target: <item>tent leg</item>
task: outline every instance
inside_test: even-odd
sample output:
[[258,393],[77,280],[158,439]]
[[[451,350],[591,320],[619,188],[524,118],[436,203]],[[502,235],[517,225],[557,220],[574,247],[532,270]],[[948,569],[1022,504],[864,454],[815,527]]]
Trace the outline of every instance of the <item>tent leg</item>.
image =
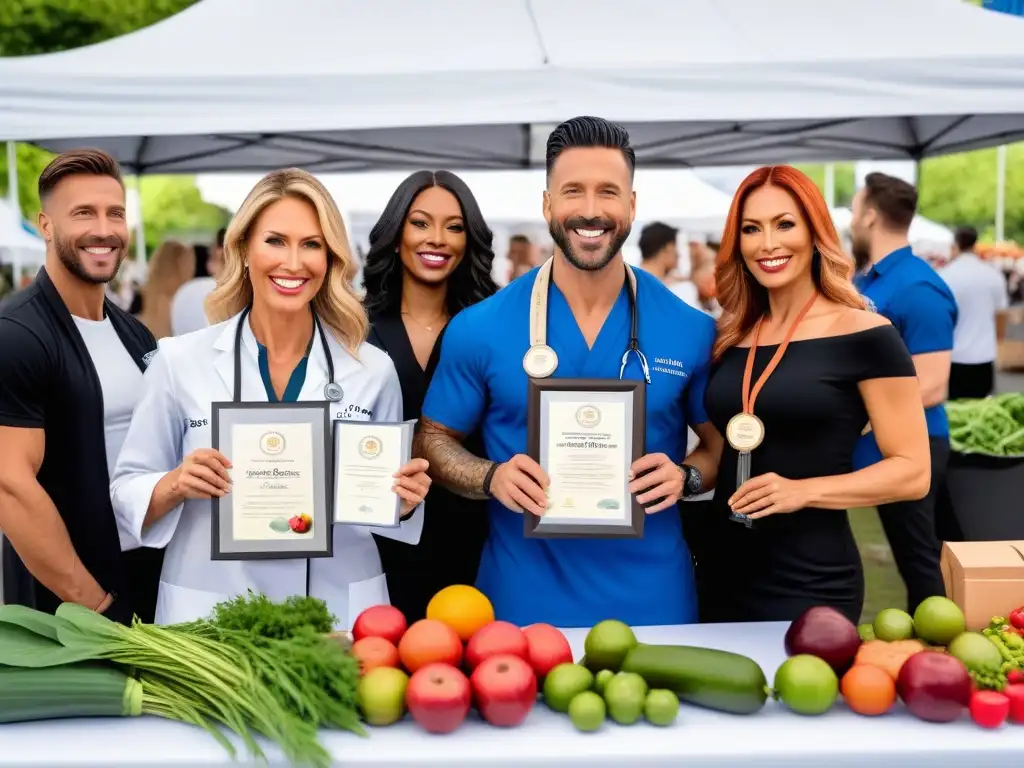
[[12,141],[7,141],[6,145],[8,169],[8,199],[14,212],[19,214],[20,210],[18,180],[18,176],[16,142]]
[[144,215],[141,191],[141,174],[135,176],[135,186],[137,197],[137,218],[134,236],[135,240],[136,262],[140,265],[145,265],[147,258],[144,224]]
[[1005,211],[1005,192],[1007,168],[1007,145],[1000,145],[997,150],[997,169],[995,215],[995,241],[1000,242],[1004,241]]

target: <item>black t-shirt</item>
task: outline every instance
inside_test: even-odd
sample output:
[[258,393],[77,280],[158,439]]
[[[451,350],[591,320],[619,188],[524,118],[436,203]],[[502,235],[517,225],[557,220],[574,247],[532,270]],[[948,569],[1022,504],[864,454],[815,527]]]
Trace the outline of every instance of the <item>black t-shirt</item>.
[[[126,584],[125,568],[109,494],[109,472],[106,459],[102,389],[93,363],[70,314],[44,269],[31,286],[7,298],[0,307],[0,426],[45,430],[45,457],[36,478],[53,501],[64,522],[75,550],[87,569],[107,591],[123,594]],[[8,541],[4,542],[4,597],[6,603],[19,603],[52,613],[61,601],[27,573]],[[157,342],[143,325],[107,300],[104,309],[126,349],[142,370]],[[119,605],[118,615],[133,606]]]
[[[697,555],[697,566],[712,585],[713,595],[702,614],[723,621],[794,620],[807,606],[829,604],[858,621],[865,591],[860,556],[845,511],[809,509],[757,519],[752,529],[729,519],[728,500],[737,487],[737,452],[726,443],[722,454],[714,498],[710,505],[706,546]],[[751,453],[751,478],[771,472],[793,480],[846,474],[853,471],[853,451],[869,418],[857,384],[868,379],[916,376],[913,362],[897,331],[888,324],[848,335],[793,341],[758,396],[753,410],[766,426],[763,443]],[[722,435],[729,420],[742,410],[741,388],[749,347],[728,349],[712,368],[704,402],[710,419]],[[756,350],[752,379],[755,383],[778,347],[766,344]]]

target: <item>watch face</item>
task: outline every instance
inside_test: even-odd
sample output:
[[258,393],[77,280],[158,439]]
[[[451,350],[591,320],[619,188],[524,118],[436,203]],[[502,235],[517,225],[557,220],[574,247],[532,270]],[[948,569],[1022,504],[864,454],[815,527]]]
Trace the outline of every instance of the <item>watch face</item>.
[[687,488],[690,493],[697,493],[702,487],[702,476],[699,470],[693,467],[689,467],[688,469],[686,481]]

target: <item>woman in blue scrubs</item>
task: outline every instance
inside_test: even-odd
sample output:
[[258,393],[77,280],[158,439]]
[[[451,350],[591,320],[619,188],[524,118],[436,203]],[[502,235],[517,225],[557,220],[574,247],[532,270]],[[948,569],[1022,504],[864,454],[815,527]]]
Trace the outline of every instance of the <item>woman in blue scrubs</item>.
[[[632,186],[634,156],[626,130],[595,117],[569,120],[552,132],[547,145],[548,183],[542,206],[555,245],[546,318],[547,343],[559,357],[553,377],[646,379],[646,454],[633,464],[631,490],[649,514],[642,539],[525,539],[521,512],[543,513],[547,477],[526,452],[528,378],[523,355],[530,346],[530,302],[538,269],[524,275],[492,297],[460,313],[448,326],[438,366],[426,397],[415,451],[429,461],[436,482],[467,498],[486,499],[490,530],[476,585],[493,601],[497,617],[522,625],[541,621],[564,627],[588,627],[603,619],[616,618],[635,625],[678,624],[696,620],[692,565],[675,505],[685,490],[698,491],[714,483],[713,445],[699,448],[682,468],[689,424],[705,439],[716,439],[702,408],[703,391],[714,335],[714,320],[685,304],[652,275],[636,272],[637,342],[648,364],[632,351],[620,371],[624,351],[629,347],[631,318],[629,288],[621,252],[634,218],[636,201]],[[484,454],[476,454],[461,442],[479,428],[483,430]]]
[[[370,249],[364,265],[364,304],[370,319],[369,343],[387,352],[395,366],[402,391],[404,420],[419,419],[425,394],[440,357],[441,343],[448,321],[464,309],[486,299],[498,290],[491,276],[493,258],[492,235],[468,186],[450,171],[423,171],[411,174],[396,189],[370,234]],[[429,492],[431,515],[425,518],[422,536],[417,545],[375,536],[387,580],[390,600],[411,622],[424,617],[429,599],[447,585],[474,584],[487,529],[484,502],[464,498],[437,486]],[[483,448],[478,432],[466,441],[475,452]]]

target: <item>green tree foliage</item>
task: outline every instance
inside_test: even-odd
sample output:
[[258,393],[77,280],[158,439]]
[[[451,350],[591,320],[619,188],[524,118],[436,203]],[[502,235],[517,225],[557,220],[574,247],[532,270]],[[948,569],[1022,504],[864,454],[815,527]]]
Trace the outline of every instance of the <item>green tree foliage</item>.
[[190,232],[207,233],[212,232],[227,224],[230,215],[224,209],[203,200],[191,176],[143,176],[141,182],[141,206],[144,216],[145,238],[148,252],[152,252],[165,237],[186,234]]

